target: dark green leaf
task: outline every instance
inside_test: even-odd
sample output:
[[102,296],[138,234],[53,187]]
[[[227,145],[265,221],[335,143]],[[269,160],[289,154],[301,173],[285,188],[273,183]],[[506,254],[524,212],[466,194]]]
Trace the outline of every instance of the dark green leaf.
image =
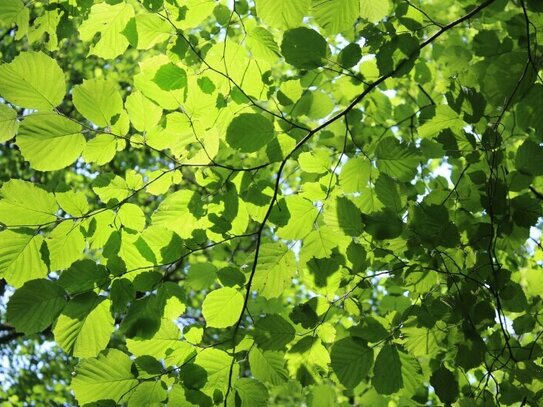
[[227,128],[226,139],[230,146],[244,152],[255,152],[270,142],[274,136],[274,130],[273,123],[261,115],[250,113],[243,113],[234,118]]
[[402,375],[402,365],[397,348],[393,345],[386,344],[386,345],[382,347],[375,361],[372,383],[376,391],[380,394],[388,395],[398,392],[404,385]]
[[442,365],[439,369],[434,371],[431,377],[430,382],[434,388],[436,393],[442,402],[449,404],[454,402],[458,397],[459,393],[458,386],[458,382],[454,374],[449,370]]
[[64,290],[51,281],[43,279],[38,279],[29,281],[16,291],[9,301],[7,309],[7,320],[14,326],[17,331],[28,335],[42,331],[52,324],[56,319],[64,307],[66,303]]
[[300,69],[312,69],[323,65],[326,55],[328,51],[328,46],[326,40],[315,30],[303,27],[299,27],[285,32],[283,37],[283,41],[281,45],[281,53],[285,58],[286,62]]
[[331,351],[331,365],[340,382],[346,387],[351,389],[357,386],[369,373],[373,365],[373,349],[368,347],[365,343],[355,338],[345,338],[335,343]]

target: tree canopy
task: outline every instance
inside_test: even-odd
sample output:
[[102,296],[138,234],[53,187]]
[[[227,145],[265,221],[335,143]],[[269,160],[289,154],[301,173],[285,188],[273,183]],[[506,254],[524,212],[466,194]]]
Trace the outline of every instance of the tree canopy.
[[543,401],[543,247],[540,240],[543,193],[543,6],[536,0],[0,0],[0,276],[2,283],[0,378],[15,374],[0,387],[0,398],[13,405],[242,406],[298,406],[541,405]]

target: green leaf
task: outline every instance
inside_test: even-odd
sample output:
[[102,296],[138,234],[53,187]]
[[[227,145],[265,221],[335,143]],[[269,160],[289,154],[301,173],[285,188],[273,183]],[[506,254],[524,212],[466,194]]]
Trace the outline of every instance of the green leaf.
[[244,296],[237,290],[230,287],[224,287],[211,292],[206,296],[202,305],[202,312],[203,316],[208,327],[223,328],[231,326],[235,324],[239,318],[244,305]]
[[[166,199],[162,201],[158,209],[153,214],[151,219],[153,225],[162,226],[175,232],[181,236],[184,236],[184,231],[188,229],[190,235],[197,221],[194,215],[199,216],[198,209],[194,203],[199,199],[199,195],[190,190],[180,190],[168,195]],[[183,223],[179,222],[183,218]]]
[[106,352],[101,354],[96,358],[83,359],[76,368],[75,374],[71,386],[79,403],[82,405],[100,400],[112,400],[117,403],[122,400],[126,400],[128,393],[138,385],[138,381],[132,372],[132,368],[133,362],[127,355],[120,351],[115,349],[110,349]]
[[51,281],[43,279],[35,279],[27,282],[14,293],[10,298],[8,304],[6,317],[8,322],[12,324],[18,332],[22,332],[27,335],[43,331],[54,322],[64,307],[66,303],[64,290]]
[[161,7],[162,8],[164,1],[165,0],[143,0],[142,3],[149,11],[155,12],[160,11]]
[[330,171],[331,167],[330,162],[330,158],[326,150],[321,149],[316,151],[306,152],[299,155],[298,161],[302,170],[306,172],[311,173],[321,174]]
[[230,146],[243,152],[249,153],[257,151],[274,139],[274,130],[273,123],[260,114],[250,113],[242,113],[233,119],[228,126],[226,136],[226,141]]
[[[150,338],[158,331],[161,325],[162,311],[155,295],[149,295],[131,302],[129,309],[119,328],[126,336],[128,338],[140,337],[141,338]],[[133,283],[131,287],[135,292],[136,290]]]
[[371,163],[370,161],[360,157],[352,158],[342,167],[339,177],[339,182],[342,188],[345,193],[356,193],[361,191],[367,185],[370,178],[371,170]]
[[446,367],[442,366],[433,372],[431,377],[430,382],[439,398],[443,403],[450,404],[456,401],[459,395],[458,381],[455,375],[449,370]]
[[[353,404],[364,406],[470,405],[472,396],[506,405],[541,405],[541,325],[543,286],[541,235],[543,212],[543,86],[537,74],[543,18],[536,0],[510,1],[448,3],[364,0],[62,0],[50,1],[0,0],[0,292],[0,313],[4,310],[2,375],[9,383],[0,387],[0,400],[16,405],[228,406],[285,405],[319,407]],[[500,349],[489,383],[485,366]],[[68,386],[77,357],[83,358],[72,386]],[[85,365],[91,381],[79,381],[81,367]],[[510,321],[504,332],[495,316],[498,306],[501,321]],[[40,346],[52,330],[56,341]]]
[[304,240],[304,244],[302,250],[302,259],[309,259],[314,258],[318,259],[330,257],[334,248],[342,241],[336,236],[334,236],[332,229],[326,226],[321,226],[321,227],[311,232]]
[[449,220],[449,214],[444,206],[436,205],[423,205],[413,207],[412,220],[409,225],[418,237],[422,240],[431,245],[442,245],[448,247],[454,247],[459,241],[458,233],[455,226]]
[[138,205],[131,203],[124,203],[120,208],[117,213],[116,223],[125,228],[129,229],[133,231],[141,232],[145,227],[146,221],[145,215],[143,211]]
[[17,144],[20,148],[24,158],[29,162],[33,169],[43,171],[52,171],[61,169],[73,164],[81,154],[85,145],[85,138],[81,133],[82,129],[80,125],[66,118],[53,113],[43,114],[36,113],[25,117],[20,126],[20,130],[16,140]]
[[16,111],[6,105],[0,104],[0,142],[4,142],[13,138],[17,132],[19,125],[17,120],[18,116]]
[[263,27],[255,27],[248,33],[247,42],[248,47],[255,58],[271,62],[276,61],[280,55],[280,51],[279,47],[275,41],[273,34],[271,33]]
[[358,237],[363,232],[362,215],[360,211],[350,199],[346,197],[339,197],[328,205],[325,210],[325,223],[348,236]]
[[161,118],[163,112],[161,108],[147,98],[140,92],[134,92],[127,97],[125,105],[131,122],[135,129],[142,132],[149,131],[153,129],[157,125]]
[[328,51],[328,45],[325,39],[315,30],[303,27],[293,29],[289,30],[284,33],[281,48],[281,53],[285,58],[286,62],[299,69],[313,69],[324,65],[324,60]]
[[0,23],[8,27],[12,24],[16,22],[18,17],[25,9],[25,4],[20,0],[5,0],[0,3]]
[[171,63],[170,59],[164,55],[158,55],[156,57],[145,59],[140,63],[140,72],[134,78],[135,87],[140,91],[148,98],[163,108],[171,110],[177,110],[182,102],[182,90],[166,91],[160,88],[154,81],[154,79],[160,67]]
[[32,183],[20,180],[12,179],[2,185],[0,191],[2,198],[0,201],[0,222],[8,226],[39,225],[51,223],[57,220],[56,212],[58,211],[58,205],[53,195]]
[[57,63],[53,59],[42,52],[22,52],[9,64],[0,65],[0,96],[13,104],[26,108],[30,108],[40,110],[51,110],[60,104],[64,97],[66,90],[66,84],[63,72]]
[[249,362],[253,376],[263,382],[269,382],[274,385],[277,385],[285,382],[288,378],[288,373],[285,366],[284,356],[281,352],[271,351],[263,351],[254,346],[249,353]]
[[80,85],[75,86],[72,92],[73,103],[79,112],[88,120],[101,127],[111,126],[117,120],[121,113],[123,104],[120,94],[115,85],[112,81],[101,79],[86,80]]
[[345,338],[336,342],[332,348],[331,353],[331,365],[340,382],[346,387],[350,389],[354,388],[363,380],[367,377],[373,365],[373,349],[368,347],[364,342],[354,338]]
[[411,395],[415,395],[419,394],[424,387],[420,385],[424,382],[421,367],[419,363],[418,359],[411,355],[402,351],[398,352],[400,358],[401,364],[401,371],[404,390],[405,394]]
[[140,383],[128,397],[128,407],[150,406],[159,405],[167,399],[167,386],[165,382],[161,380],[154,381],[148,381]]
[[253,288],[259,292],[259,294],[266,298],[272,298],[279,297],[283,292],[287,288],[291,285],[291,280],[296,271],[296,260],[293,252],[284,243],[270,243],[268,244],[262,244],[260,249],[257,266],[253,281]]
[[538,144],[528,139],[523,142],[523,143],[518,149],[516,154],[515,165],[516,169],[525,174],[538,176],[543,174],[543,148]]
[[87,200],[86,195],[82,192],[76,192],[71,190],[63,191],[59,191],[55,192],[55,197],[58,203],[62,210],[71,215],[76,217],[85,215],[89,210],[89,204]]
[[418,130],[420,137],[425,138],[433,137],[443,130],[448,129],[460,131],[465,125],[464,121],[459,116],[457,112],[456,112],[447,105],[441,105],[436,108],[436,112],[434,117],[424,123]]
[[50,269],[53,271],[62,270],[70,267],[72,263],[80,258],[86,246],[86,242],[84,237],[80,230],[79,225],[71,221],[65,221],[57,226],[51,233],[46,241],[49,253],[50,265]]
[[313,2],[312,13],[317,23],[330,35],[334,35],[346,31],[354,29],[354,25],[359,16],[360,12],[359,4],[361,0],[330,0],[326,1]]
[[194,290],[202,290],[211,287],[216,280],[217,276],[217,268],[213,264],[205,263],[197,263],[195,264],[191,264],[187,274],[186,282],[187,286]]
[[88,163],[95,163],[98,165],[104,165],[112,160],[117,152],[118,142],[115,136],[107,134],[99,134],[87,142],[82,157]]
[[299,26],[304,16],[306,16],[311,4],[311,0],[301,0],[297,1],[283,0],[256,0],[256,7],[257,15],[272,27],[279,28],[289,28]]
[[103,287],[108,281],[108,273],[105,266],[96,264],[94,261],[87,259],[74,262],[69,269],[61,273],[57,283],[70,294],[77,294]]
[[253,334],[255,341],[262,350],[281,350],[294,339],[295,331],[293,325],[279,315],[272,314],[260,319],[255,323],[255,330]]
[[161,43],[169,39],[172,31],[172,27],[168,21],[156,14],[151,14],[143,13],[145,14],[140,14],[135,17],[135,21],[137,34],[137,49],[149,49],[153,47],[157,44]]
[[256,407],[261,406],[263,407],[268,405],[268,401],[269,395],[266,386],[257,380],[249,378],[242,378],[235,382],[235,388],[237,395],[241,398],[241,407]]
[[530,332],[532,331],[535,325],[536,320],[530,315],[523,315],[521,316],[516,318],[513,322],[513,327],[515,331],[518,335]]
[[181,340],[181,333],[176,324],[166,319],[162,319],[160,323],[160,328],[153,336],[147,339],[143,338],[127,339],[126,343],[128,349],[133,355],[138,356],[148,355],[153,357],[158,360],[163,360],[172,351],[177,349]]
[[89,54],[98,56],[107,59],[112,59],[122,54],[127,48],[129,44],[128,40],[122,33],[130,19],[134,16],[134,10],[131,4],[125,2],[121,2],[114,5],[103,3],[99,3],[92,6],[89,16],[79,27],[80,38],[84,41],[91,41],[96,34],[100,32],[100,38],[95,44],[91,45]]
[[31,43],[40,42],[43,37],[43,42],[49,51],[54,51],[58,50],[58,40],[57,29],[61,20],[62,12],[56,8],[52,10],[48,10],[34,20],[33,21],[27,36],[29,42]]
[[161,66],[157,71],[153,80],[161,89],[167,91],[181,89],[187,85],[187,76],[186,71],[173,63],[168,63],[168,64]]
[[390,4],[389,0],[360,0],[360,16],[365,19],[373,23],[377,23],[389,14],[390,8]]
[[306,371],[314,377],[317,371],[321,369],[326,369],[330,363],[330,357],[327,350],[319,339],[306,336],[297,342],[289,351],[287,355],[289,371],[291,375],[300,374],[300,371]]
[[377,159],[377,166],[379,170],[394,178],[396,178],[402,181],[409,181],[415,176],[420,159],[420,158],[415,149],[410,146],[401,143],[396,139],[392,137],[386,137],[380,141],[375,150],[375,155]]
[[355,66],[360,60],[362,56],[362,52],[360,46],[356,43],[350,43],[342,49],[338,55],[338,60],[341,65],[346,68],[351,68]]
[[405,336],[404,347],[408,350],[410,354],[416,357],[434,357],[441,351],[441,342],[445,339],[446,335],[438,329],[432,329],[424,327],[411,326],[402,327],[402,332]]
[[132,282],[125,278],[115,279],[111,282],[110,295],[112,299],[112,311],[115,313],[120,312],[125,312],[129,303],[135,299],[136,293],[134,288]]
[[375,183],[374,189],[380,202],[384,204],[386,207],[396,213],[402,212],[405,204],[405,199],[402,199],[400,192],[398,183],[392,178],[382,172]]
[[232,362],[232,357],[225,352],[219,349],[207,348],[198,353],[195,359],[195,364],[204,369],[207,376],[207,380],[203,390],[213,395],[216,391],[225,392],[228,383],[228,379],[230,370],[230,366]]
[[99,296],[92,292],[89,292],[75,297],[67,304],[59,318],[53,330],[55,339],[64,351],[74,356],[83,358],[96,357],[101,350],[105,349],[109,341],[114,328],[114,320],[110,312],[111,301],[102,296]]
[[392,394],[400,390],[404,386],[402,375],[402,365],[398,351],[395,345],[386,344],[381,349],[375,361],[374,369],[374,374],[372,380],[372,384],[378,393],[386,395]]
[[98,196],[102,202],[107,203],[111,202],[116,203],[120,202],[127,198],[130,194],[130,190],[128,185],[124,179],[114,174],[108,173],[101,173],[95,180],[93,184],[93,190]]
[[529,228],[536,225],[539,217],[541,213],[541,206],[540,201],[535,199],[525,194],[516,197],[511,200],[511,206],[513,210],[513,220],[517,225]]
[[292,195],[286,197],[278,204],[274,213],[274,222],[281,225],[277,230],[277,236],[287,240],[303,239],[310,233],[317,216],[318,211],[311,201],[298,195]]
[[0,276],[6,280],[11,285],[15,287],[19,287],[29,280],[46,277],[48,272],[47,267],[42,258],[42,245],[44,240],[42,236],[33,234],[31,230],[24,230],[22,229],[17,232],[10,230],[5,230],[0,232]]
[[370,342],[377,342],[386,338],[389,336],[389,332],[382,324],[379,320],[375,318],[370,316],[365,318],[361,321],[359,325],[354,326],[350,328],[351,335],[361,338]]
[[336,404],[337,394],[336,388],[326,384],[315,385],[311,390],[311,393],[309,397],[311,407],[325,407],[330,406]]

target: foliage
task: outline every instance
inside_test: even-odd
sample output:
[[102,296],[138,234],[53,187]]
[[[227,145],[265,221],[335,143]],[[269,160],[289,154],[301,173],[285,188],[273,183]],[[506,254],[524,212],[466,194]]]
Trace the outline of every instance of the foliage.
[[1,340],[13,354],[38,351],[41,342],[52,338],[65,354],[78,359],[71,379],[64,373],[71,365],[45,355],[40,362],[49,376],[40,389],[16,380],[2,391],[15,403],[40,404],[71,403],[65,381],[79,404],[145,406],[151,405],[246,406],[275,405],[539,405],[543,402],[541,228],[543,189],[543,81],[541,77],[543,13],[537,0],[436,1],[400,0],[219,0],[1,0],[0,5],[0,180],[0,275],[13,290],[3,320]]

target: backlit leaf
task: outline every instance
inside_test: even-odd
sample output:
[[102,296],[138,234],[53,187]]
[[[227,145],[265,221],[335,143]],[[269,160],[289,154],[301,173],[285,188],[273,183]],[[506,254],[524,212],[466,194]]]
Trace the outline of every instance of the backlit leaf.
[[41,110],[51,110],[60,104],[64,97],[66,90],[66,84],[63,72],[55,60],[42,52],[22,52],[10,63],[0,65],[0,96],[10,102],[21,107],[30,108]]
[[84,117],[98,126],[105,127],[112,124],[117,121],[122,109],[122,100],[118,91],[112,82],[101,79],[91,79],[83,82],[83,84],[75,86],[72,95],[74,104],[78,110]]
[[213,291],[206,296],[202,305],[202,312],[208,326],[218,328],[222,328],[234,325],[240,316],[244,301],[243,296],[240,292],[233,288],[228,287],[224,287]]
[[254,279],[254,288],[263,296],[267,298],[272,298],[280,296],[285,289],[290,286],[292,278],[296,271],[296,262],[294,254],[286,245],[279,243],[261,245],[258,264]]
[[25,117],[21,124],[18,136],[16,141],[24,157],[30,164],[32,168],[42,171],[51,171],[61,169],[70,165],[81,155],[85,145],[85,137],[81,134],[82,128],[80,125],[64,117],[54,114],[33,114]]
[[0,142],[6,141],[14,137],[18,129],[17,112],[6,105],[0,104]]
[[330,0],[328,1],[314,2],[312,10],[312,14],[319,25],[328,33],[333,34],[353,29],[354,25],[360,14],[359,6],[360,0],[349,0],[345,1],[341,0]]
[[307,13],[311,4],[311,0],[302,0],[294,2],[287,0],[282,0],[278,1],[274,0],[256,0],[256,8],[258,16],[271,26],[277,28],[289,28],[299,26],[303,18]]
[[96,33],[100,33],[100,39],[92,45],[89,53],[103,58],[110,59],[114,58],[120,55],[125,51],[129,44],[128,40],[122,33],[128,22],[134,15],[134,9],[129,3],[122,2],[112,5],[105,3],[99,3],[92,6],[91,11],[88,17],[79,28],[79,33],[82,40],[89,41],[94,37]]
[[42,245],[45,239],[40,235],[35,235],[28,230],[19,230],[23,233],[19,233],[9,230],[0,231],[0,275],[10,284],[16,287],[22,286],[25,282],[38,278],[45,278],[48,272],[48,269],[42,257]]
[[86,293],[78,296],[74,298],[67,304],[59,318],[53,330],[56,340],[65,352],[72,354],[77,357],[88,358],[97,356],[99,352],[106,348],[114,328],[114,321],[110,311],[110,300],[92,293]]
[[132,372],[132,361],[127,355],[120,351],[115,349],[111,349],[95,358],[85,359],[78,365],[72,382],[72,386],[77,400],[82,404],[88,403],[100,400],[113,400],[115,403],[121,401],[138,383]]
[[8,226],[39,225],[53,222],[57,219],[56,214],[58,207],[57,203],[53,195],[36,185],[32,183],[20,180],[12,179],[2,185],[0,191],[2,198],[0,201],[0,222]]

